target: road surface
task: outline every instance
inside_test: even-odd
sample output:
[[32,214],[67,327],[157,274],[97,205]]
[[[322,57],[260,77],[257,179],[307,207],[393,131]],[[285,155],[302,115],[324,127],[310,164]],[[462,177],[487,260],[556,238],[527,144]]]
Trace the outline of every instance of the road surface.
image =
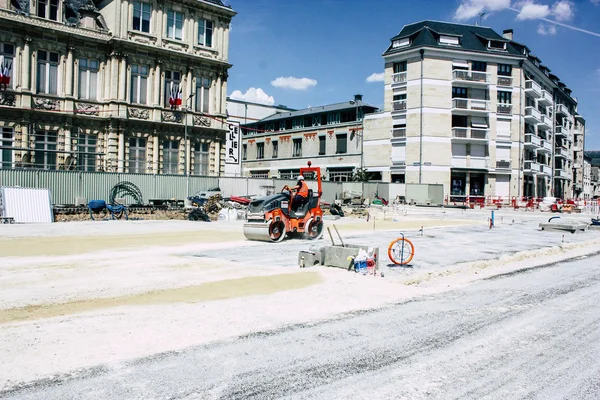
[[588,257],[485,280],[465,288],[376,310],[345,315],[333,320],[307,325],[287,327],[278,331],[257,333],[233,340],[156,356],[114,366],[102,366],[49,380],[37,382],[0,394],[2,398],[17,399],[271,399],[284,397],[291,399],[507,399],[600,399],[600,254]]

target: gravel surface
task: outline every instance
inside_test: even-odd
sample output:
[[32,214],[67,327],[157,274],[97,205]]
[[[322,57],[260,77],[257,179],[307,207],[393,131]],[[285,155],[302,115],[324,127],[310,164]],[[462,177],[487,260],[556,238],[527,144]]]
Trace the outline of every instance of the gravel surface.
[[488,279],[461,289],[396,304],[375,310],[350,313],[319,323],[288,326],[277,330],[254,333],[236,339],[154,356],[112,366],[101,365],[66,376],[35,382],[26,387],[2,393],[4,398],[12,399],[271,399],[283,397],[293,399],[439,399],[525,398],[532,399],[597,399],[600,395],[600,311],[600,255],[570,261]]

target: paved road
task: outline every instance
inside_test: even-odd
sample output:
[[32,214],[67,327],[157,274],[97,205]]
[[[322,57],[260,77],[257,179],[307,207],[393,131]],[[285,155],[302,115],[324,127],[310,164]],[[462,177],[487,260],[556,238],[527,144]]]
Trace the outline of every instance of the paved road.
[[374,311],[353,314],[319,324],[289,327],[280,331],[254,334],[235,340],[139,360],[116,367],[100,367],[80,373],[78,377],[64,377],[42,382],[2,395],[10,399],[268,399],[283,397],[294,399],[439,399],[517,399],[599,399],[600,393],[600,255],[483,281],[467,288]]

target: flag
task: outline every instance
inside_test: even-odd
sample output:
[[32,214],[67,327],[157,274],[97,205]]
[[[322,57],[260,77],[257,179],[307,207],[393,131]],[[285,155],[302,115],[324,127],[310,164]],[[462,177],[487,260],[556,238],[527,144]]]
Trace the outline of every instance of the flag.
[[182,90],[180,87],[177,93],[177,96],[175,100],[176,107],[177,106],[181,106],[182,102]]
[[182,90],[179,86],[175,85],[172,85],[171,87],[169,100],[169,104],[170,104],[172,108],[174,108],[181,105],[182,103]]
[[9,85],[11,76],[10,75],[12,67],[12,63],[11,61],[2,59],[0,63],[0,84]]

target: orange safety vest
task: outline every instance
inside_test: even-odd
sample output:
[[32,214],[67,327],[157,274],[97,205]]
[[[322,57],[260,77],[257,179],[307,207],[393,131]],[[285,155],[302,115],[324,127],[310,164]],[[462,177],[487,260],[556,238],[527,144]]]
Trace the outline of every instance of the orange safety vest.
[[297,194],[304,198],[308,197],[309,190],[308,186],[303,179],[301,182],[301,186],[298,191]]

